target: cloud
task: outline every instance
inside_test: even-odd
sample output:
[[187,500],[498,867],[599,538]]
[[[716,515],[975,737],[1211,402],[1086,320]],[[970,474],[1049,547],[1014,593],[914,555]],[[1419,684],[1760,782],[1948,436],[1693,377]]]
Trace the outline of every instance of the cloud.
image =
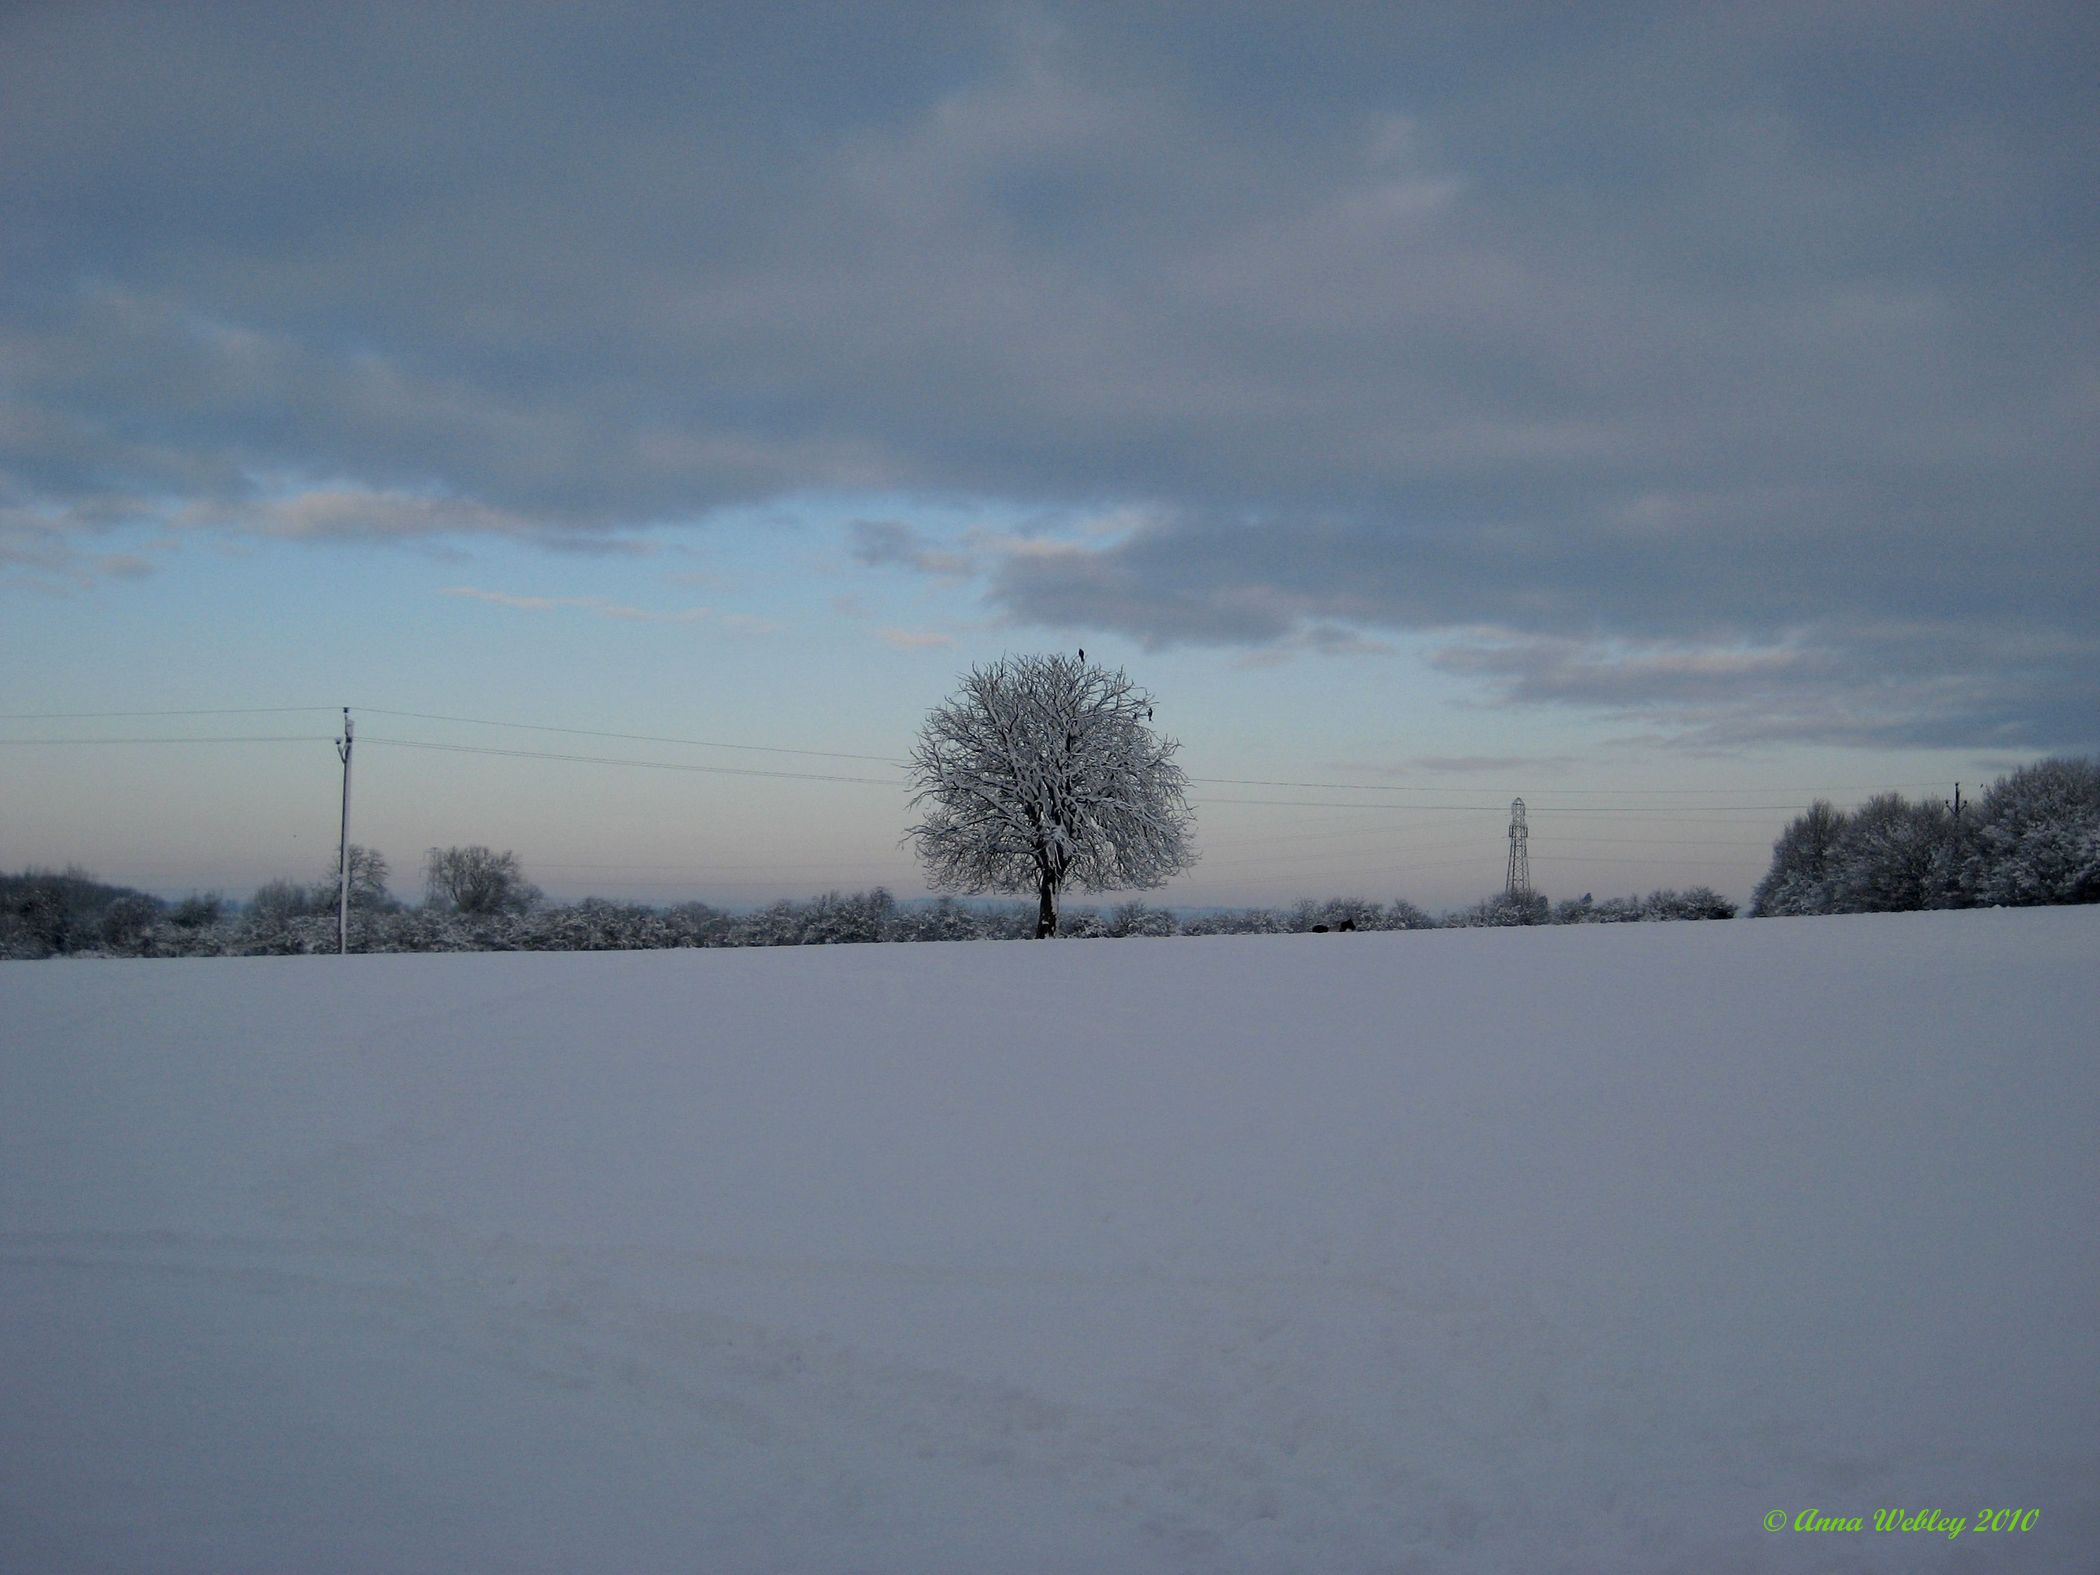
[[[323,487],[302,491],[287,497],[256,501],[217,513],[220,521],[260,534],[293,539],[407,538],[422,536],[512,532],[525,522],[471,499],[420,496],[350,487]],[[194,524],[211,517],[207,514],[191,514],[188,522]]]
[[[158,566],[139,552],[97,552],[64,522],[39,515],[36,511],[0,507],[0,585],[15,584],[42,591],[68,592],[90,588],[101,580],[142,578],[151,575]],[[141,543],[150,550],[155,544]]]
[[858,562],[871,567],[897,566],[932,575],[954,578],[966,577],[977,571],[978,559],[967,551],[940,550],[930,546],[916,528],[898,521],[854,521],[849,528],[852,554]]
[[[632,622],[691,623],[716,620],[718,616],[711,608],[697,607],[665,611],[635,607],[592,596],[549,596],[522,595],[463,585],[440,588],[439,594],[532,613],[569,609],[580,610],[617,621]],[[730,615],[719,619],[722,626],[738,632],[752,632],[753,621]]]
[[[1656,668],[1662,654],[1797,650],[1797,669],[1733,675],[1730,731],[1874,733],[1857,664],[1894,651],[1846,632],[1916,621],[1948,637],[1901,647],[1911,731],[2066,734],[2062,686],[2096,676],[2081,646],[2055,670],[2025,660],[2015,630],[2074,640],[2100,593],[2094,430],[2100,406],[2085,145],[2096,22],[2069,4],[1908,8],[1583,10],[1332,6],[1180,24],[1113,7],[688,7],[637,0],[604,16],[469,5],[307,8],[260,29],[236,7],[13,7],[0,22],[0,269],[0,506],[36,517],[89,562],[135,530],[409,543],[474,536],[624,553],[743,505],[870,493],[1067,522],[1028,538],[940,540],[900,520],[867,518],[850,537],[856,561],[971,585],[1007,620],[1260,654],[1372,648],[1394,632],[1499,627],[1535,644],[1520,668],[1453,658],[1487,692],[1539,704],[1661,707],[1725,676]],[[1575,661],[1561,643],[1651,658]]]
[[1885,747],[2009,748],[2100,751],[2100,716],[2091,703],[2100,669],[2100,638],[2038,635],[2029,628],[1913,625],[1802,629],[1784,643],[1752,647],[1488,636],[1448,646],[1431,658],[1439,668],[1481,679],[1504,705],[1579,706],[1609,717],[1654,726],[1665,741],[1727,751],[1776,742]]
[[1438,774],[1469,774],[1479,772],[1510,772],[1522,770],[1539,771],[1563,769],[1571,763],[1571,758],[1564,755],[1527,756],[1521,755],[1470,755],[1466,756],[1418,756],[1413,763],[1420,770]]

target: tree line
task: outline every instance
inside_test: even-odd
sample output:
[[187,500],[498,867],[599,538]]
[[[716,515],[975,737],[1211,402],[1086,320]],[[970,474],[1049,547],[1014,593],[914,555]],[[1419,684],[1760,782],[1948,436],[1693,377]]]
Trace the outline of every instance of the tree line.
[[[425,862],[426,899],[410,906],[387,890],[388,862],[376,850],[351,846],[350,948],[364,953],[486,950],[609,950],[1026,939],[1039,935],[1041,902],[899,901],[885,888],[779,901],[742,913],[695,901],[659,906],[595,898],[552,904],[526,878],[516,854],[479,847],[432,849]],[[207,893],[171,902],[73,870],[0,876],[0,959],[67,955],[146,957],[293,955],[334,952],[340,888],[336,869],[315,882],[272,880],[241,905]],[[1497,897],[1439,919],[1406,899],[1386,903],[1360,898],[1303,899],[1288,906],[1179,911],[1138,900],[1068,912],[1057,933],[1071,939],[1408,930],[1530,923],[1598,923],[1733,916],[1734,905],[1705,887],[1593,902],[1588,896],[1554,906]]]
[[1751,913],[1760,916],[1857,913],[2100,902],[2100,765],[2090,759],[2052,758],[2017,770],[1993,783],[1976,803],[1956,808],[1940,799],[1907,800],[1899,793],[1879,794],[1848,814],[1821,800],[1790,824],[1775,844],[1770,867],[1753,894]]

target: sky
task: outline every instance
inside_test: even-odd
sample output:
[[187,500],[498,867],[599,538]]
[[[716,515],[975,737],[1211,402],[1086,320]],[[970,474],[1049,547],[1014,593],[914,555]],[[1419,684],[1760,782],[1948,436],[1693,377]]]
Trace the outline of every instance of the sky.
[[1812,798],[1966,793],[2025,760],[2100,750],[2100,290],[2100,17],[2080,5],[490,5],[18,6],[0,9],[0,868],[70,863],[166,894],[321,875],[339,832],[341,708],[353,707],[352,826],[414,898],[424,848],[467,841],[512,848],[548,893],[741,904],[879,882],[917,896],[901,761],[923,717],[972,665],[1006,653],[1083,648],[1147,686],[1193,784],[1202,861],[1154,899],[1197,906],[1350,894],[1447,908],[1500,888],[1511,798],[1527,801],[1533,881],[1553,898],[1703,883],[1746,897],[1781,826]]

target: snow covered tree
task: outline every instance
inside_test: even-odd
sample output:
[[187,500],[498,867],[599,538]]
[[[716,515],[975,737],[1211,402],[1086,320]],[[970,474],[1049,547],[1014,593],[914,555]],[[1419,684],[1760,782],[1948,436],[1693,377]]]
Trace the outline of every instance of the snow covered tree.
[[916,808],[924,805],[925,818],[908,832],[934,889],[976,893],[1033,891],[1038,899],[1037,937],[1056,934],[1058,897],[1068,886],[1090,891],[1156,887],[1195,862],[1184,774],[1173,760],[1179,744],[1152,731],[1153,700],[1122,673],[1066,656],[1004,657],[967,674],[957,694],[929,715],[910,760]]
[[1939,799],[1911,803],[1897,793],[1878,794],[1850,815],[1831,854],[1830,911],[1845,913],[1917,911],[1962,906],[1963,828]]
[[2100,764],[2084,759],[2055,758],[2024,767],[1993,784],[1979,806],[1968,864],[1968,885],[1977,903],[1998,905],[2100,902]]
[[1825,799],[1813,801],[1808,811],[1790,824],[1775,843],[1771,865],[1753,894],[1751,912],[1757,916],[1830,913],[1833,858],[1848,818]]

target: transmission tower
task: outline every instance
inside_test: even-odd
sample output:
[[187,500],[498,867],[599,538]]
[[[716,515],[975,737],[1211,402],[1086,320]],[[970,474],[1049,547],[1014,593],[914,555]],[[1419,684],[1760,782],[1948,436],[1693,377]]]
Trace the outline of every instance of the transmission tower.
[[1514,897],[1529,897],[1531,890],[1528,863],[1527,830],[1524,800],[1518,798],[1513,800],[1508,834],[1509,842],[1509,854],[1506,891],[1508,895]]

